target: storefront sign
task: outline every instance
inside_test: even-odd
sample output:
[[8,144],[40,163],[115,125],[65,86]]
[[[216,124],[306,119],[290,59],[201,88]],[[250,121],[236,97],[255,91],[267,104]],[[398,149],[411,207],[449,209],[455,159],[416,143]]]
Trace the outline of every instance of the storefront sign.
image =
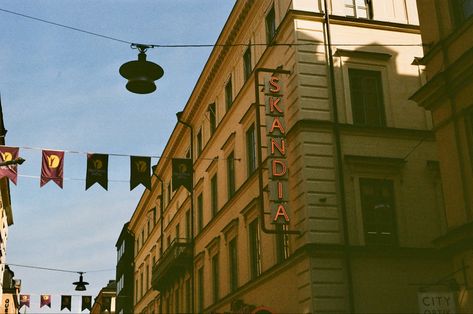
[[282,85],[277,76],[265,77],[265,87],[264,91],[265,95],[266,119],[267,140],[268,152],[269,184],[269,195],[272,223],[279,224],[288,224],[290,220],[288,213],[289,209],[288,204],[288,169],[286,157],[287,149],[286,137],[285,108],[283,101],[283,94]]
[[456,313],[456,304],[455,297],[453,292],[419,292],[418,294],[419,314],[452,314]]

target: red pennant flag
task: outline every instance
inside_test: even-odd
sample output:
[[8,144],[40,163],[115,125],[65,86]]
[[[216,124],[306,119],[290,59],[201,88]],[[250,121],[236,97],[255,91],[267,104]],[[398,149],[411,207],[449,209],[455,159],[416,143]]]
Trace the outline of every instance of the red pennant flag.
[[51,308],[51,296],[49,295],[41,295],[40,300],[40,308],[44,306],[47,306]]
[[64,156],[64,151],[60,151],[42,150],[42,167],[41,171],[40,188],[51,180],[55,182],[60,188],[63,188],[63,178]]
[[22,294],[20,296],[20,310],[21,308],[21,307],[25,306],[29,308],[30,306],[30,295],[26,295]]
[[[2,146],[1,148],[0,146],[0,161],[2,162],[6,162],[14,160],[18,158],[19,148]],[[17,183],[17,164],[13,164],[5,166],[0,166],[0,178],[7,177],[16,185]]]
[[151,190],[151,183],[150,168],[151,158],[149,157],[131,156],[130,161],[131,172],[130,185],[130,190],[132,190],[141,183],[148,189]]

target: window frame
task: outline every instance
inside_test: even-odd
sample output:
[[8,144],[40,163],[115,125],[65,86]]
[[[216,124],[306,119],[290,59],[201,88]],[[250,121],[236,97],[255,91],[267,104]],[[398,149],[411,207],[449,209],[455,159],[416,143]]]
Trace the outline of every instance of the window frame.
[[238,288],[238,246],[237,237],[234,237],[228,241],[228,245],[229,277],[229,286],[230,292],[235,292]]
[[219,254],[218,252],[211,257],[212,278],[212,293],[213,303],[216,303],[219,299],[219,291],[220,283],[219,285],[220,280],[219,275],[220,277],[219,270],[220,272],[219,266],[220,268],[219,258]]
[[227,195],[229,201],[235,194],[236,192],[236,180],[235,163],[235,159],[234,150],[232,150],[227,156],[226,161],[227,159],[226,169],[227,167]]
[[[256,145],[257,143],[256,135],[257,137],[256,127],[256,123],[252,122],[245,131],[245,136],[246,156],[247,176],[250,177],[255,172],[258,167],[257,162],[257,154],[258,154]],[[249,142],[251,138],[252,142]],[[251,135],[250,133],[251,130]]]
[[[357,4],[358,0],[344,0],[343,4],[345,13],[347,13],[347,9],[351,10],[353,14],[352,15],[346,14],[346,16],[355,18],[364,19],[373,19],[373,9],[371,0],[363,0],[364,4],[365,5],[361,6]],[[361,13],[363,9],[365,13],[366,11],[366,16],[360,16],[360,11]],[[350,2],[350,4],[347,3]]]
[[270,9],[268,11],[265,16],[265,22],[266,38],[266,42],[269,46],[271,44],[276,36],[276,18],[274,5],[272,5]]
[[232,75],[230,75],[229,78],[226,83],[224,89],[224,94],[226,111],[228,112],[231,108],[233,104],[233,90]]
[[261,240],[261,235],[259,225],[259,218],[255,218],[255,219],[251,221],[248,225],[248,238],[249,258],[250,280],[254,280],[260,276],[262,272],[262,263],[261,244],[260,246]]
[[207,111],[209,114],[209,126],[210,136],[213,136],[214,132],[215,133],[217,126],[217,107],[215,102],[209,104]]
[[244,82],[246,82],[249,78],[250,77],[253,70],[252,65],[252,60],[251,45],[248,45],[243,55],[243,74]]
[[218,175],[216,171],[212,176],[210,180],[210,206],[212,217],[213,218],[216,216],[219,210],[218,203]]
[[[399,233],[397,220],[396,201],[396,193],[395,180],[388,177],[360,176],[357,181],[358,184],[357,191],[360,202],[361,215],[363,230],[363,237],[365,245],[374,246],[397,246],[399,242]],[[391,199],[389,204],[390,208],[390,220],[391,218],[390,226],[392,234],[389,240],[382,240],[382,235],[369,236],[370,231],[367,229],[368,219],[375,219],[378,217],[371,218],[367,215],[371,214],[367,211],[366,206],[371,200],[364,200],[363,192],[362,190],[364,185],[363,181],[367,183],[371,182],[373,188],[384,188],[385,183],[389,183],[390,195]],[[378,229],[381,226],[377,226]],[[370,222],[371,224],[375,223]]]

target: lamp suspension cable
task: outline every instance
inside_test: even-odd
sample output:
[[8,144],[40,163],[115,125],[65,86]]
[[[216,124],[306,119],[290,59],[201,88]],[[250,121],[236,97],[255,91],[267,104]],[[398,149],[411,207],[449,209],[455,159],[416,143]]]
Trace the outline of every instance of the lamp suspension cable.
[[[265,46],[315,46],[326,45],[325,43],[319,42],[293,43],[273,43],[269,44],[265,43],[243,43],[221,44],[141,44],[110,36],[90,31],[60,23],[55,22],[25,14],[1,8],[0,11],[6,13],[33,20],[35,21],[70,30],[83,33],[89,35],[130,45],[133,49],[140,49],[140,47],[145,49],[152,48],[209,48],[220,47]],[[354,46],[396,46],[400,47],[409,46],[426,46],[430,44],[418,43],[373,43],[369,44],[361,43],[332,43],[331,46],[347,46],[345,47]]]

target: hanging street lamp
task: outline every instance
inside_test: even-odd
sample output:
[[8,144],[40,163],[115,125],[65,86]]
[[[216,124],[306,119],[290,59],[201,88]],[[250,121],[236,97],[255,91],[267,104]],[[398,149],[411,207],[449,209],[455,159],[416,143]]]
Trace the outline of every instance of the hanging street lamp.
[[146,52],[148,48],[154,48],[152,46],[137,44],[133,44],[130,46],[139,50],[138,60],[128,62],[122,65],[119,70],[120,75],[128,80],[126,87],[129,91],[138,94],[148,94],[154,92],[156,89],[155,81],[161,78],[165,72],[162,67],[155,63],[146,60]]
[[86,285],[89,285],[89,283],[83,281],[83,273],[85,272],[78,272],[80,276],[79,279],[79,281],[75,282],[73,282],[73,285],[77,285],[76,286],[75,290],[78,291],[85,291],[86,289]]

